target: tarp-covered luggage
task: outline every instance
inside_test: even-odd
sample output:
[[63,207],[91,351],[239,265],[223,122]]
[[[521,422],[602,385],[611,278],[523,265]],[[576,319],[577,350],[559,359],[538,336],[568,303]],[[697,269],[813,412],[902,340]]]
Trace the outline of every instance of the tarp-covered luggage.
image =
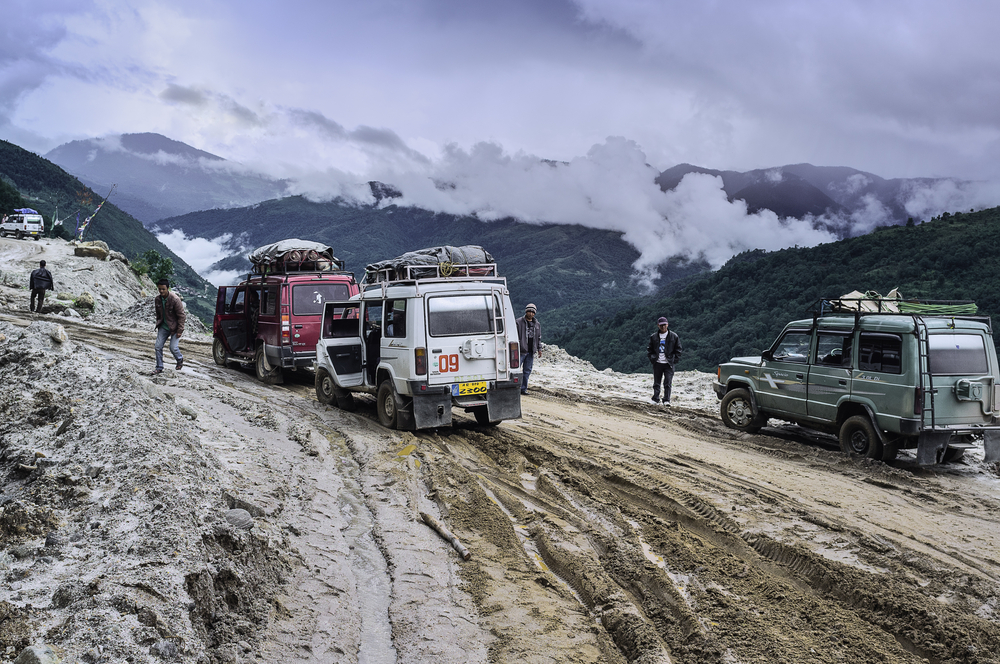
[[474,245],[456,246],[444,245],[408,252],[395,258],[370,264],[366,268],[365,281],[369,282],[434,278],[496,276],[496,267],[494,259],[483,247]]
[[253,266],[253,272],[259,274],[288,272],[344,270],[344,263],[334,256],[332,248],[321,243],[293,238],[258,247],[247,256]]

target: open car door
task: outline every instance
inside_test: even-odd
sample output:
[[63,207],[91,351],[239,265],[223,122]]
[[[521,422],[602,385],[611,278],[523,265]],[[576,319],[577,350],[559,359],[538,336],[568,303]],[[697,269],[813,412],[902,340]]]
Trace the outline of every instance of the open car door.
[[329,366],[333,369],[332,377],[337,386],[343,388],[355,387],[363,384],[363,364],[364,352],[361,332],[360,302],[326,302],[324,306],[323,321],[320,342],[317,349],[318,353],[325,353]]
[[234,354],[246,351],[247,343],[247,329],[245,305],[246,286],[225,286],[219,288],[215,314],[221,338],[228,352]]

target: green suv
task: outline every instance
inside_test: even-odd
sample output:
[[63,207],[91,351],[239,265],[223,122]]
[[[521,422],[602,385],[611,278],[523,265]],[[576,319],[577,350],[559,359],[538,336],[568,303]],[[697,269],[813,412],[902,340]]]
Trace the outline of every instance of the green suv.
[[[714,388],[721,401],[721,419],[729,427],[756,434],[771,417],[837,435],[844,453],[889,461],[902,449],[917,449],[917,463],[924,465],[953,461],[983,440],[986,462],[1000,461],[1000,373],[989,317],[931,314],[954,305],[911,302],[916,312],[856,311],[849,313],[824,311],[822,304],[814,318],[790,322],[770,348],[757,357],[740,357],[719,366]],[[907,310],[904,302],[891,308]]]

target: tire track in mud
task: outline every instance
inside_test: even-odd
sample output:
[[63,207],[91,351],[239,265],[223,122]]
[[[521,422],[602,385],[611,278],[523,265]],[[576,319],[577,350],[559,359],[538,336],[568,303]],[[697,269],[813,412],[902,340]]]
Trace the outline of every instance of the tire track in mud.
[[[691,459],[654,459],[637,452],[614,449],[613,457],[586,444],[588,436],[547,427],[541,436],[536,426],[530,438],[515,427],[488,430],[462,429],[454,431],[486,458],[464,457],[460,463],[494,494],[515,526],[527,529],[546,566],[572,588],[628,661],[701,662],[788,661],[990,662],[1000,645],[1000,633],[995,622],[974,613],[996,596],[996,589],[969,582],[964,601],[947,604],[913,580],[931,574],[958,577],[962,575],[936,566],[921,569],[921,557],[853,531],[869,564],[883,565],[877,574],[823,557],[800,546],[784,544],[765,535],[747,532],[715,506],[682,487],[698,474],[717,491],[747,490],[750,480],[728,476]],[[753,486],[770,501],[800,513],[806,511],[779,492]],[[473,523],[497,518],[477,510],[476,517],[463,519],[471,533]],[[522,477],[526,468],[537,478],[534,488],[526,487]],[[828,523],[833,532],[852,534],[851,529]]]

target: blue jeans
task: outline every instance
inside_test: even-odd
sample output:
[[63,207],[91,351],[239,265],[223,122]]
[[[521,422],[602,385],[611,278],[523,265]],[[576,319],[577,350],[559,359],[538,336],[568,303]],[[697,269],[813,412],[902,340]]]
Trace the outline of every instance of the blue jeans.
[[522,380],[521,391],[523,392],[527,390],[528,382],[533,367],[534,353],[528,354],[522,357]]
[[179,362],[184,358],[179,349],[179,338],[169,330],[161,327],[157,330],[158,334],[155,346],[156,362],[156,369],[163,369],[163,348],[168,338],[170,338],[169,348],[176,361]]

